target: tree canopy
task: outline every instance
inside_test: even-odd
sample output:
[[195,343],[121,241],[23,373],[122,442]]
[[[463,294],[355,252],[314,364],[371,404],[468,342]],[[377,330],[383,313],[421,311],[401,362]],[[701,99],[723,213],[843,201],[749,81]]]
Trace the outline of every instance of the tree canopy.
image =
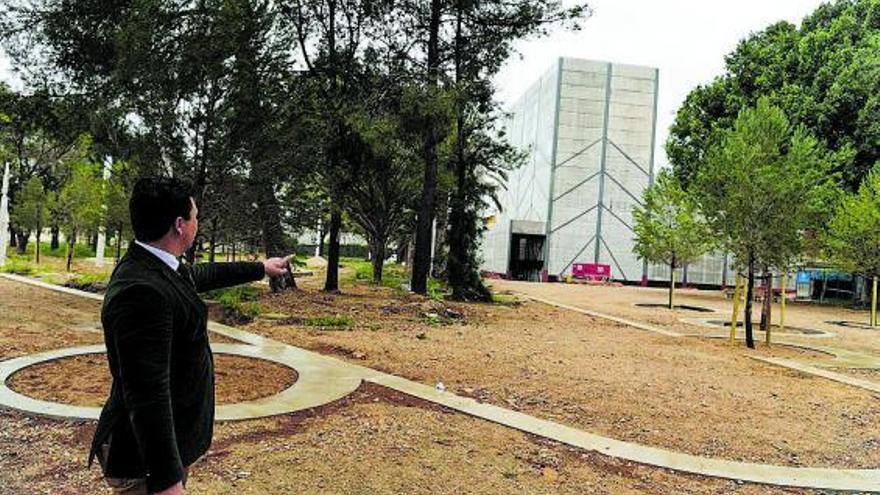
[[666,146],[667,154],[680,180],[686,187],[694,179],[719,135],[716,131],[732,128],[741,110],[754,106],[762,96],[784,111],[794,125],[801,125],[828,149],[842,185],[853,192],[880,157],[880,22],[880,0],[835,0],[820,7],[805,18],[799,27],[787,22],[779,22],[742,40],[734,51],[726,57],[726,72],[717,79],[690,92],[674,120]]
[[824,235],[827,256],[842,268],[869,277],[880,277],[880,167],[875,167],[864,180],[857,193],[844,196],[836,206]]
[[748,278],[746,318],[747,339],[752,346],[750,308],[755,273],[788,268],[804,251],[807,234],[821,229],[836,193],[830,161],[820,142],[809,134],[804,126],[793,126],[780,108],[773,106],[768,98],[760,98],[756,106],[741,111],[731,130],[722,132],[710,149],[692,187],[722,247],[734,256],[739,269],[747,271]]

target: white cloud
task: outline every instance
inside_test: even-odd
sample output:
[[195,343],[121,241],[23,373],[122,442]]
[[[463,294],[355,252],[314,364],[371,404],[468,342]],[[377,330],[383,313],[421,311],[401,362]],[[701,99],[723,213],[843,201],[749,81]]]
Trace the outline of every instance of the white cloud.
[[660,68],[659,103],[657,129],[657,166],[668,165],[663,147],[669,126],[674,119],[675,113],[689,91],[697,85],[711,80],[722,73],[725,55],[734,49],[739,40],[780,20],[797,23],[824,2],[814,0],[587,0],[594,9],[594,16],[586,21],[581,32],[557,32],[546,38],[521,41],[515,45],[522,56],[510,60],[496,79],[499,99],[506,104],[511,103],[560,56],[573,57],[650,66]]

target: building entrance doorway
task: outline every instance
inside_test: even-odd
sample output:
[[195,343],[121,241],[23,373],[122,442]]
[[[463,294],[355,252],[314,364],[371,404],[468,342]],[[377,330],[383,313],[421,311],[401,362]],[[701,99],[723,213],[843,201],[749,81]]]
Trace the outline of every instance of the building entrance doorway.
[[508,270],[510,277],[515,280],[536,281],[540,281],[541,273],[544,268],[544,249],[545,235],[518,234],[514,233],[511,237],[511,241],[510,258]]

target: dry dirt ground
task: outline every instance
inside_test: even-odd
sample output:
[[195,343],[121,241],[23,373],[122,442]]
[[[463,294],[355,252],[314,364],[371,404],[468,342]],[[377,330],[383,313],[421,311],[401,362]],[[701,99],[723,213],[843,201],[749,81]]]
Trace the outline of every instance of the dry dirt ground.
[[[712,309],[712,314],[678,309],[673,311],[663,307],[643,308],[634,304],[665,304],[668,300],[668,288],[654,288],[553,284],[537,284],[498,280],[492,280],[495,289],[504,292],[515,292],[527,294],[573,306],[658,325],[684,333],[705,335],[727,333],[726,329],[705,327],[683,322],[682,319],[705,319],[730,321],[732,314],[732,301],[724,297],[721,291],[686,289],[676,290],[676,305],[689,305]],[[834,333],[831,337],[811,337],[789,332],[785,335],[774,335],[780,316],[780,307],[778,303],[773,305],[771,337],[797,343],[810,344],[833,347],[880,357],[880,327],[872,329],[866,325],[869,320],[869,311],[804,302],[788,302],[785,315],[785,326]],[[865,369],[838,368],[832,371],[880,382],[880,369]],[[753,309],[753,317],[756,324],[760,319],[760,307],[756,304]],[[764,333],[755,331],[755,340],[764,341]],[[744,312],[741,306],[738,319],[742,321]],[[841,321],[852,323],[848,325],[834,324]],[[741,330],[738,336],[744,337]]]
[[[880,464],[880,398],[863,391],[756,362],[748,353],[803,358],[807,353],[782,347],[749,351],[710,341],[666,338],[532,302],[514,305],[466,305],[435,302],[362,285],[345,284],[341,296],[318,293],[316,277],[295,294],[262,296],[262,310],[285,315],[280,319],[257,319],[246,330],[433,385],[441,380],[450,391],[620,439],[710,456],[798,466],[875,467]],[[211,452],[192,468],[191,493],[498,493],[677,493],[808,493],[679,474],[570,449],[370,385],[341,401],[315,410],[268,419],[219,424]],[[100,486],[97,469],[85,470],[85,452],[94,424],[29,418],[12,411],[0,411],[0,494],[83,493]],[[96,327],[99,303],[0,280],[0,360],[42,350],[102,342]],[[107,384],[100,356],[87,356],[34,367],[12,377],[11,386],[30,395],[78,404],[94,404],[103,399]],[[272,364],[218,356],[218,401],[229,402],[270,394],[296,379],[295,374],[273,368]],[[341,329],[314,327],[312,317],[349,315],[354,323]]]
[[[713,309],[715,313],[704,313],[682,310],[671,311],[665,307],[642,308],[634,305],[639,303],[652,304],[663,304],[668,302],[668,288],[654,288],[556,284],[538,284],[500,280],[492,280],[491,284],[499,291],[517,291],[575,306],[645,322],[661,325],[686,333],[715,333],[719,330],[682,323],[681,318],[697,318],[730,320],[732,313],[732,301],[725,298],[721,291],[688,289],[676,289],[675,305],[692,305]],[[820,338],[786,335],[784,339],[839,347],[857,352],[880,355],[880,327],[873,329],[860,327],[869,322],[869,311],[841,307],[789,301],[786,307],[785,326],[820,330],[835,333],[836,337]],[[773,304],[772,321],[778,323],[781,308],[778,303]],[[753,308],[753,321],[758,322],[760,318],[760,308],[757,303]],[[839,321],[852,322],[855,326],[841,326],[833,323]],[[740,308],[739,320],[743,320],[743,309]],[[763,333],[756,333],[756,338],[763,339]]]

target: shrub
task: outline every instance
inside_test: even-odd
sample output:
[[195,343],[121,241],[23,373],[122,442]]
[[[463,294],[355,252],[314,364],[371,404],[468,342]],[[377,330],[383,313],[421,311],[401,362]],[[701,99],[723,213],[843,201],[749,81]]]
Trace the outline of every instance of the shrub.
[[308,326],[320,327],[330,329],[344,329],[349,328],[355,323],[351,317],[342,315],[337,315],[335,316],[324,316],[307,318],[304,323]]
[[248,285],[242,285],[234,287],[214,290],[206,293],[206,298],[215,300],[223,310],[224,315],[224,319],[234,323],[246,323],[251,321],[261,313],[261,308],[258,302],[260,291],[255,287]]

